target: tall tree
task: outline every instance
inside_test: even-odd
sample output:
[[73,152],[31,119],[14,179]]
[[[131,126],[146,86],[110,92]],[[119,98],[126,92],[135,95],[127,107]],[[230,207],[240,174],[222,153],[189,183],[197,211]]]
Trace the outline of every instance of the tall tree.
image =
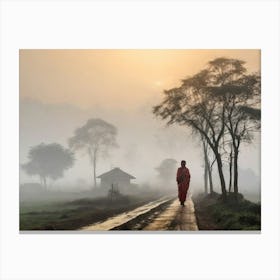
[[[238,163],[240,144],[243,142],[251,143],[254,133],[260,126],[260,74],[247,74],[247,70],[244,66],[245,62],[237,59],[219,58],[209,62],[211,74],[214,77],[216,82],[209,89],[217,96],[223,96],[223,101],[225,109],[225,125],[229,134],[231,142],[233,162],[233,181],[234,193],[238,194]],[[230,173],[232,166],[231,157],[230,159]]]
[[110,148],[113,148],[118,146],[116,141],[117,129],[112,125],[101,119],[89,119],[83,127],[77,128],[74,132],[74,136],[69,139],[69,147],[75,151],[78,150],[85,150],[89,156],[90,162],[93,167],[93,171],[94,187],[98,186],[97,185],[96,178],[96,170],[97,162],[100,156],[106,157]]
[[244,66],[245,62],[237,59],[230,59],[221,57],[209,62],[204,70],[193,76],[183,80],[180,87],[164,91],[164,99],[162,103],[152,109],[155,114],[163,119],[168,119],[168,124],[177,123],[181,125],[187,125],[202,136],[213,152],[217,165],[221,186],[222,196],[226,198],[226,186],[223,171],[222,150],[224,146],[225,137],[227,137],[233,148],[234,192],[238,194],[238,161],[239,149],[241,142],[251,142],[253,135],[253,131],[260,127],[259,121],[260,117],[260,76],[256,74],[247,74]]
[[212,92],[207,89],[212,84],[210,72],[206,69],[193,76],[183,80],[181,87],[164,91],[164,100],[157,106],[153,107],[153,113],[165,120],[167,119],[169,124],[177,123],[180,125],[192,127],[193,131],[204,137],[207,143],[215,155],[221,186],[222,195],[225,200],[226,196],[226,186],[223,171],[223,166],[220,151],[220,145],[225,129],[225,110],[224,106],[219,106],[224,103],[220,100],[223,96],[213,96]]
[[29,175],[38,175],[40,179],[41,185],[42,183],[46,189],[47,187],[47,178],[51,178],[51,179],[55,180],[61,177],[63,177],[64,171],[68,169],[73,166],[74,160],[73,153],[69,150],[64,148],[59,144],[55,143],[47,144],[42,143],[38,145],[30,148],[28,156],[29,161],[26,163],[21,165],[22,169]]

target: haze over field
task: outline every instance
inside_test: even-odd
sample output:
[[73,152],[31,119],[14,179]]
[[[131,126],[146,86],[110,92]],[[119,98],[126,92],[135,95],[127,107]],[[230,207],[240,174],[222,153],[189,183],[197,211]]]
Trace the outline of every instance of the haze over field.
[[[203,184],[203,171],[202,150],[198,138],[192,135],[190,130],[176,125],[168,127],[160,120],[155,118],[152,113],[152,107],[161,101],[162,91],[179,85],[182,79],[199,71],[205,66],[208,61],[218,57],[230,57],[245,60],[249,72],[260,71],[260,52],[256,50],[20,50],[20,164],[26,162],[29,148],[42,142],[47,143],[58,142],[67,148],[69,139],[73,134],[75,129],[85,124],[89,118],[100,118],[114,125],[118,130],[117,141],[120,147],[111,151],[108,158],[99,160],[97,168],[97,175],[117,166],[136,177],[135,183],[141,184],[146,183],[153,184],[156,180],[157,173],[155,169],[165,158],[173,158],[178,161],[178,166],[181,159],[186,159],[192,178],[191,186],[202,188]],[[241,146],[239,166],[242,170],[240,174],[240,192],[244,186],[259,190],[260,162],[260,135],[257,134],[253,144]],[[63,178],[56,181],[55,185],[62,186],[74,184],[81,178],[90,184],[92,180],[92,169],[87,156],[77,152],[74,167],[68,170]],[[33,181],[38,182],[38,177],[31,178],[20,169],[20,179],[21,183]],[[219,182],[216,178],[217,192],[219,189]]]

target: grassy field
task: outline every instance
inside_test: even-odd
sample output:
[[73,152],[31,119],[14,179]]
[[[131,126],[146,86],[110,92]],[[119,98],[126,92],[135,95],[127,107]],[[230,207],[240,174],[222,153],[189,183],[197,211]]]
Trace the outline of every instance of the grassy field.
[[243,196],[239,194],[239,199],[237,202],[234,198],[233,194],[229,194],[226,202],[223,202],[218,194],[211,195],[213,196],[208,195],[208,196],[201,195],[194,198],[196,213],[198,224],[200,230],[261,230],[261,203],[254,203],[243,198]]
[[22,202],[20,205],[20,230],[74,230],[86,225],[102,220],[125,211],[130,210],[157,198],[159,196],[155,194],[148,196],[122,196],[115,200],[111,201],[107,197],[99,198],[84,198],[71,201],[57,202],[52,202],[44,201],[38,202],[34,201],[30,202]]

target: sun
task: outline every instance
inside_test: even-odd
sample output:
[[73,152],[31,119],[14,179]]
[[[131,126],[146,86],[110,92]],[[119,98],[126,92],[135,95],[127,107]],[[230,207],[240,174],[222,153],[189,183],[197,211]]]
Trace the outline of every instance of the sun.
[[163,83],[162,81],[155,81],[154,84],[155,86],[160,87],[164,84]]

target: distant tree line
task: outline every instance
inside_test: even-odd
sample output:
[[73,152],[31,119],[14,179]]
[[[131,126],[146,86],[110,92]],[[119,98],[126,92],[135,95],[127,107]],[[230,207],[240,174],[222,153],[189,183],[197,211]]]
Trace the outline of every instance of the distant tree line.
[[97,187],[96,178],[96,169],[97,163],[100,157],[106,157],[110,148],[118,147],[116,140],[117,130],[113,125],[108,123],[101,119],[90,119],[81,127],[76,129],[73,136],[68,140],[69,149],[65,148],[61,145],[57,143],[46,144],[44,143],[31,147],[28,154],[28,162],[21,165],[22,169],[29,175],[34,175],[39,176],[41,185],[43,185],[47,190],[47,180],[50,179],[54,180],[63,177],[65,171],[73,166],[74,162],[74,152],[80,150],[85,151],[88,156],[93,169],[93,186]]
[[[204,158],[204,176],[205,192],[208,192],[208,180],[210,185],[210,193],[213,192],[212,169],[215,162],[219,173],[221,191],[223,199],[226,199],[227,193],[231,191],[233,184],[233,190],[237,197],[238,191],[238,162],[241,143],[250,143],[253,139],[254,133],[260,129],[261,109],[260,111],[261,81],[259,73],[247,73],[245,62],[240,60],[221,57],[211,61],[207,64],[206,68],[194,75],[183,80],[179,87],[164,90],[164,94],[163,101],[158,105],[153,107],[153,113],[157,116],[166,121],[170,125],[175,123],[183,126],[190,127],[195,134],[200,137],[202,142]],[[228,162],[229,168],[229,175],[228,190],[226,187],[223,165],[224,161]]]

